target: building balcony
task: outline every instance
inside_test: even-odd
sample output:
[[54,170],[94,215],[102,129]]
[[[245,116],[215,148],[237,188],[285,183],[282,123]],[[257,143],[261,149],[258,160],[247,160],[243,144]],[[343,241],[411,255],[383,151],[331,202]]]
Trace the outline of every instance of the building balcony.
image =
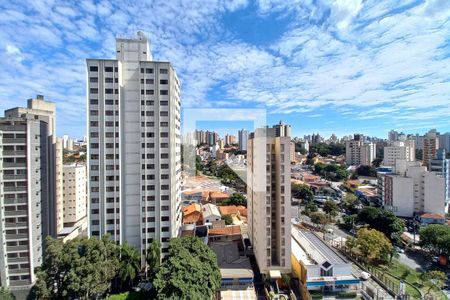
[[18,246],[7,246],[7,252],[17,252],[28,251],[29,249],[28,245],[20,245]]
[[27,216],[28,212],[27,210],[19,210],[17,211],[5,211],[5,217],[18,216]]
[[3,178],[5,182],[6,181],[10,181],[25,180],[27,179],[27,175],[25,174],[14,175],[10,175],[4,174]]
[[16,163],[5,162],[3,163],[3,167],[4,169],[13,168],[26,168],[26,162],[22,163]]
[[14,187],[10,186],[4,186],[3,189],[4,192],[25,192],[27,191],[27,187],[25,186],[18,186]]
[[3,140],[3,144],[5,145],[10,144],[25,144],[26,142],[26,138],[4,138]]
[[6,234],[6,240],[13,241],[11,240],[26,239],[28,238],[28,234],[23,233],[21,234]]
[[5,223],[5,227],[7,228],[11,228],[26,227],[28,226],[27,222],[18,222],[14,223]]
[[30,273],[30,269],[29,268],[25,268],[23,269],[9,269],[9,275],[26,275]]
[[26,155],[26,151],[24,150],[19,150],[15,151],[9,150],[4,150],[2,153],[3,157],[13,156],[14,157],[21,156],[25,157]]
[[29,257],[22,257],[18,258],[8,258],[8,263],[28,263],[29,261]]

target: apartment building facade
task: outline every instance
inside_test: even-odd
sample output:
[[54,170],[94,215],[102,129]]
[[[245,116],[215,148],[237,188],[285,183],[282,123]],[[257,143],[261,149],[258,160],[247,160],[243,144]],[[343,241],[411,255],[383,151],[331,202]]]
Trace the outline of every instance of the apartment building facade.
[[247,150],[248,134],[249,134],[248,130],[242,129],[238,131],[238,142],[239,150],[241,151],[245,151]]
[[445,182],[445,213],[449,213],[450,209],[450,159],[446,158],[446,149],[439,149],[436,154],[435,158],[430,161],[428,169],[432,172],[435,172],[443,177]]
[[407,140],[405,141],[393,141],[391,145],[384,147],[384,156],[383,160],[382,165],[385,166],[395,167],[398,160],[406,161],[408,162],[415,161],[415,145],[414,140]]
[[371,165],[373,160],[376,158],[376,144],[371,142],[365,143],[362,139],[358,138],[353,138],[355,139],[346,142],[346,161],[347,165]]
[[12,290],[28,288],[36,281],[34,269],[42,264],[43,243],[49,224],[45,221],[48,217],[50,189],[49,181],[51,180],[49,154],[51,146],[48,137],[48,123],[28,114],[20,117],[10,117],[0,118],[0,203],[1,207],[0,230],[0,274],[1,286],[6,287]]
[[275,128],[259,128],[250,134],[247,147],[247,187],[248,217],[248,232],[261,273],[267,274],[273,270],[278,270],[283,273],[287,273],[291,271],[290,255],[291,247],[290,231],[291,227],[289,210],[291,189],[290,178],[290,136],[279,136]]
[[430,130],[423,138],[423,164],[424,166],[428,166],[431,159],[433,159],[436,155],[436,153],[439,148],[439,137],[436,131],[437,130]]
[[87,59],[88,150],[88,184],[89,235],[97,237],[110,233],[112,239],[120,243],[126,241],[137,248],[144,254],[152,240],[156,239],[161,242],[163,254],[167,252],[169,239],[178,235],[181,224],[181,179],[180,91],[179,83],[175,70],[169,62],[153,61],[147,38],[139,31],[136,37],[116,39],[116,59]]

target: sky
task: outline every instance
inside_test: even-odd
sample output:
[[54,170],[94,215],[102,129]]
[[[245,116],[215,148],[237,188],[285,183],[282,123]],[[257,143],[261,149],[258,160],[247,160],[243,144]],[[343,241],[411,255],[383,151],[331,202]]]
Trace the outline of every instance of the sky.
[[[57,104],[57,133],[81,138],[85,133],[86,58],[115,58],[115,36],[135,34],[138,30],[144,31],[150,40],[154,59],[172,61],[180,79],[182,108],[225,108],[266,109],[268,124],[275,124],[281,120],[292,125],[293,135],[302,136],[316,131],[327,137],[335,132],[339,136],[356,132],[385,137],[390,129],[414,133],[437,127],[440,132],[450,131],[450,0],[372,0],[273,0],[248,1],[244,0],[211,0],[95,1],[89,0],[71,1],[35,0],[14,1],[2,0],[0,6],[0,110],[26,105],[26,100],[40,93]],[[211,127],[223,128],[223,124],[212,122]],[[243,123],[230,125],[235,132]]]

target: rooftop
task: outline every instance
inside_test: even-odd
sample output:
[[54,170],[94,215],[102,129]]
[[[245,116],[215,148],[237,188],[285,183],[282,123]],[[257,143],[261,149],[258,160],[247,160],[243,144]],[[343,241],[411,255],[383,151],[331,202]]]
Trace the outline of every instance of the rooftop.
[[229,235],[237,235],[241,234],[241,227],[238,225],[231,225],[233,226],[228,226],[220,228],[215,228],[209,229],[209,236]]

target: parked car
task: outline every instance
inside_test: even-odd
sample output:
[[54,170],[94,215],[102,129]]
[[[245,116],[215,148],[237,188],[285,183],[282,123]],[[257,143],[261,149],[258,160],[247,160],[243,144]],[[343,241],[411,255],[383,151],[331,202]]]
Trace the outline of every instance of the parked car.
[[365,281],[366,280],[368,280],[371,276],[371,274],[367,272],[361,272],[360,278]]

